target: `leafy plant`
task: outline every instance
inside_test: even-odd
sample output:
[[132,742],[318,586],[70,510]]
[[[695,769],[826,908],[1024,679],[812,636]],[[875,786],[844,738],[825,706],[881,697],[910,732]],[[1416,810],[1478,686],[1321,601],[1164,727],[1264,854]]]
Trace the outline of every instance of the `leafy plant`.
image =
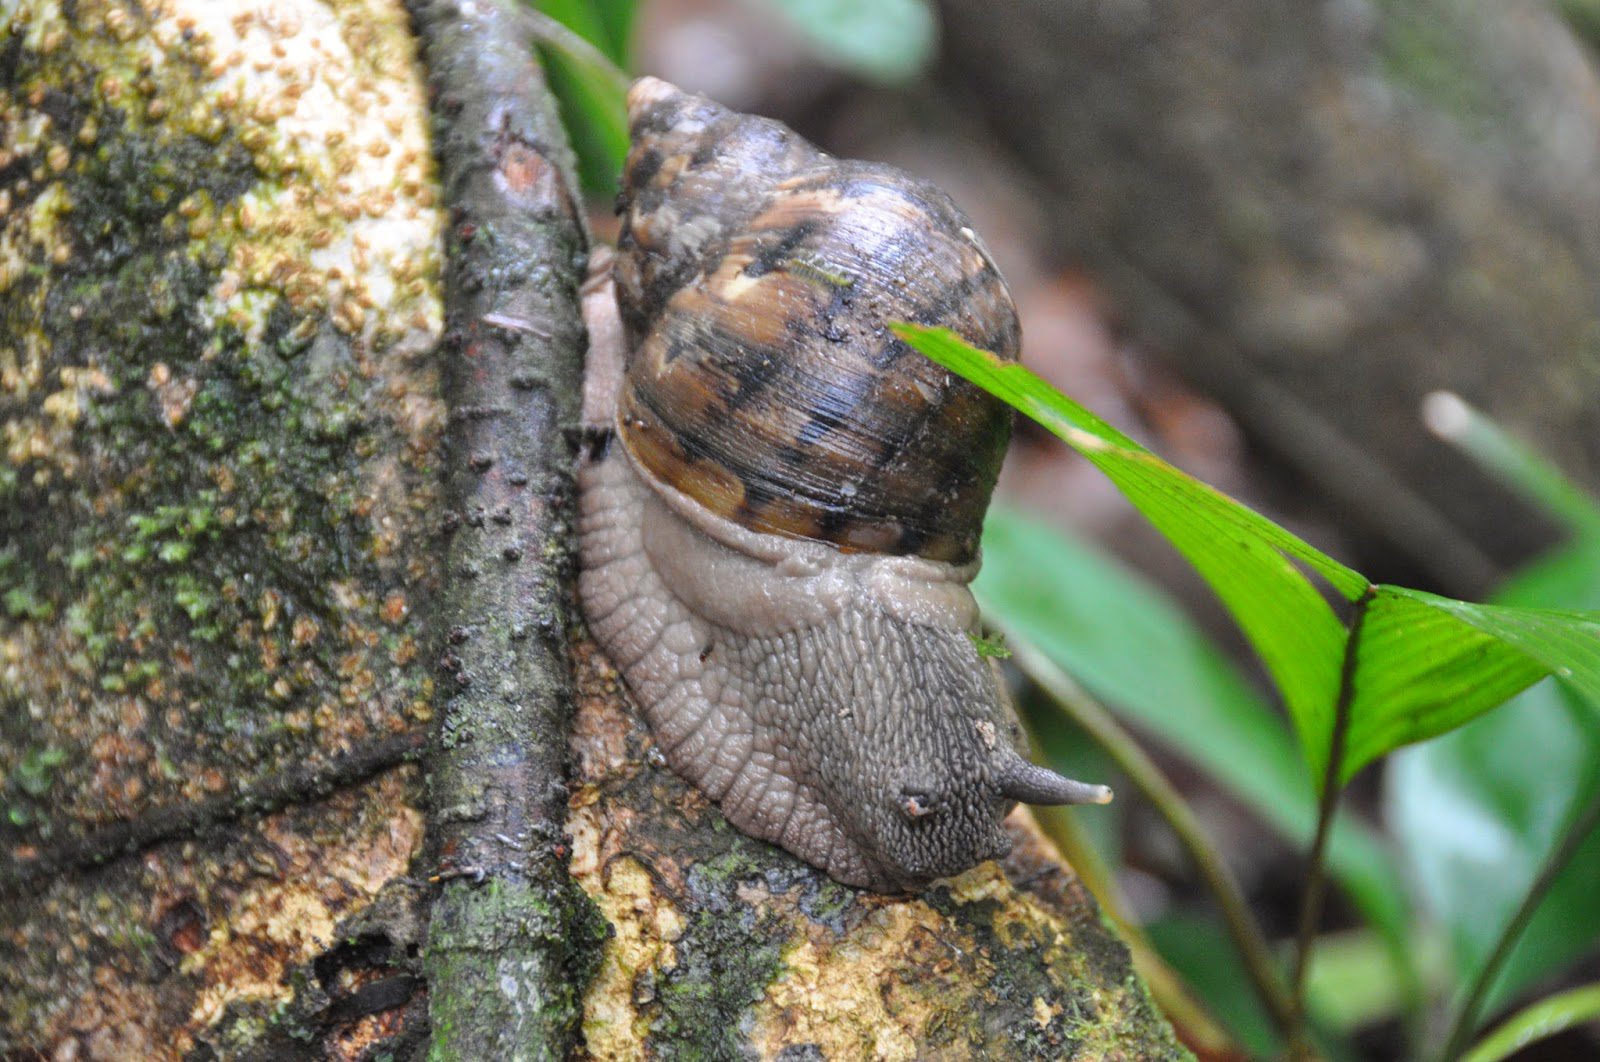
[[[903,340],[1034,418],[1097,466],[1197,569],[1238,622],[1277,687],[1289,724],[1165,596],[1100,552],[1001,507],[989,515],[983,572],[975,588],[995,634],[975,643],[983,654],[1014,659],[1170,823],[1218,902],[1224,929],[1183,918],[1141,929],[1126,918],[1111,874],[1070,814],[1042,815],[1129,937],[1138,963],[1168,1010],[1213,1042],[1220,1034],[1193,1001],[1185,977],[1252,1052],[1314,1052],[1308,1011],[1324,1040],[1395,1000],[1419,1029],[1421,1007],[1451,998],[1439,1057],[1462,1058],[1481,1012],[1493,1010],[1600,938],[1600,909],[1588,896],[1600,868],[1600,615],[1582,610],[1600,608],[1600,509],[1543,463],[1457,402],[1433,399],[1427,414],[1465,448],[1568,524],[1573,543],[1517,577],[1489,605],[1464,602],[1372,581],[1159,458],[1018,366],[1002,364],[941,329],[895,326]],[[529,0],[587,190],[611,193],[627,148],[625,94],[635,0]],[[1308,846],[1308,870],[1292,972],[1283,969],[1222,858],[1188,807],[1117,717],[1210,777],[1292,844]],[[900,81],[923,69],[933,53],[934,22],[924,0],[765,0],[824,57],[872,81]],[[1600,1014],[1600,998],[1592,985],[1528,1006],[1469,1051],[1472,1062],[1500,1059],[1523,1043]],[[1363,768],[1396,752],[1386,786],[1386,824],[1401,842],[1398,861],[1371,824],[1336,814],[1343,787]],[[1325,942],[1314,964],[1326,872],[1345,891],[1370,927]]]
[[921,72],[932,59],[937,37],[937,24],[928,0],[765,0],[766,4],[798,30],[820,56],[867,79],[885,83],[902,82]]
[[538,23],[551,89],[559,104],[576,155],[579,175],[587,192],[608,196],[616,192],[618,175],[629,145],[625,99],[629,81],[623,70],[627,67],[636,4],[631,0],[529,0],[533,8],[543,17]]
[[[1341,880],[1349,878],[1349,840],[1330,853],[1339,793],[1356,771],[1400,747],[1456,731],[1547,675],[1558,678],[1572,724],[1590,734],[1600,729],[1600,614],[1525,604],[1474,604],[1371,581],[1160,459],[1023,368],[971,347],[948,330],[896,323],[894,330],[907,343],[1035,419],[1100,469],[1201,574],[1238,622],[1280,691],[1298,738],[1300,756],[1319,798],[1289,995],[1285,996],[1280,972],[1264,964],[1254,919],[1239,915],[1230,882],[1206,873],[1209,845],[1180,820],[1173,824],[1218,897],[1260,999],[1297,1052],[1310,1051],[1304,996],[1307,969],[1321,916],[1324,864],[1331,856]],[[1587,849],[1600,809],[1595,758],[1581,755],[1563,804],[1527,834],[1547,854],[1528,877],[1515,883],[1520,901],[1499,920],[1474,912],[1478,931],[1457,949],[1475,947],[1442,1056],[1459,1057],[1480,1009],[1529,923]],[[1001,518],[998,547],[987,554],[1002,575],[981,588],[996,626],[1009,635],[1019,663],[1039,677],[1040,664],[1076,666],[1102,694],[1175,736],[1175,719],[1148,696],[1149,676],[1118,673],[1069,632],[1091,619],[1067,606],[1052,613],[1036,589],[1007,598],[1007,564],[1051,566],[1034,548],[1032,560],[1006,556],[1007,517]],[[1260,727],[1262,712],[1169,615],[1153,626],[1174,658],[1193,675],[1200,716],[1240,735],[1242,719]],[[1263,808],[1264,817],[1293,833],[1297,800],[1266,808],[1268,786],[1288,791],[1275,771],[1284,757],[1275,738],[1246,740],[1232,749],[1256,752],[1251,776],[1228,765],[1209,735],[1184,735],[1240,797]],[[1393,878],[1381,871],[1351,891],[1371,919],[1392,936],[1396,930]],[[1133,777],[1171,821],[1176,811],[1170,795]],[[1087,729],[1109,748],[1131,740],[1096,721]],[[1080,723],[1086,709],[1061,696]],[[1588,943],[1568,937],[1568,955]],[[1046,689],[1060,680],[1045,674]]]

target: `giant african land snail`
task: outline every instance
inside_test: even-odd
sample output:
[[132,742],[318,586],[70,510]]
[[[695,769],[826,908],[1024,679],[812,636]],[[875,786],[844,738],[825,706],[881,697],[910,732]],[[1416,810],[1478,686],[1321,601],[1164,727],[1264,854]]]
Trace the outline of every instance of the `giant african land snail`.
[[647,77],[629,95],[632,147],[625,167],[614,284],[592,285],[586,304],[594,344],[584,414],[591,444],[580,468],[583,606],[592,630],[637,695],[668,764],[719,802],[730,821],[749,834],[775,842],[842,881],[886,891],[918,886],[1008,850],[1001,820],[1013,803],[1104,802],[1110,791],[1060,777],[1022,758],[1018,725],[993,669],[974,644],[979,614],[967,585],[976,572],[979,529],[1010,433],[1006,408],[898,342],[885,326],[892,319],[947,325],[976,345],[1015,359],[1019,335],[1014,305],[989,255],[948,197],[898,169],[828,157],[777,122],[740,114]]

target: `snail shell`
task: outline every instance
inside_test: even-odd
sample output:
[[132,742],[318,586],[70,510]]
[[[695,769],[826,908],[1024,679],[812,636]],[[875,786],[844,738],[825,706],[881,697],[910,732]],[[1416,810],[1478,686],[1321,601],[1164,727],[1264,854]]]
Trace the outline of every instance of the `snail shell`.
[[613,291],[602,271],[586,296],[592,347],[584,417],[593,443],[580,468],[583,605],[592,630],[631,685],[671,766],[709,794],[744,832],[775,842],[847,883],[888,890],[919,886],[1009,849],[1000,821],[1012,804],[1104,801],[1109,791],[1061,778],[1022,759],[1018,725],[992,668],[973,645],[979,616],[970,592],[983,516],[1008,441],[1010,414],[1000,403],[903,345],[886,327],[892,319],[947,326],[977,345],[1014,360],[1020,336],[1013,303],[992,261],[961,212],[936,188],[890,167],[831,158],[777,122],[746,116],[647,77],[629,93],[632,146],[625,166]]

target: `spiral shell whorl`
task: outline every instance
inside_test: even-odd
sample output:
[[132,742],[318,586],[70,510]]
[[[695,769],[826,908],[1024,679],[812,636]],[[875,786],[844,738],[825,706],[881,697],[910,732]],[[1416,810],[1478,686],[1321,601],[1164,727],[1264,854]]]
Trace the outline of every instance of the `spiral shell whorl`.
[[846,550],[917,555],[959,562],[971,559],[1009,434],[1010,417],[1003,405],[904,346],[885,326],[891,319],[948,326],[974,344],[1014,360],[1019,340],[1015,310],[996,269],[959,210],[933,186],[887,166],[832,159],[777,122],[739,114],[647,78],[630,95],[633,147],[626,164],[616,274],[619,306],[633,352],[618,403],[618,431],[640,470],[751,530],[822,541]]

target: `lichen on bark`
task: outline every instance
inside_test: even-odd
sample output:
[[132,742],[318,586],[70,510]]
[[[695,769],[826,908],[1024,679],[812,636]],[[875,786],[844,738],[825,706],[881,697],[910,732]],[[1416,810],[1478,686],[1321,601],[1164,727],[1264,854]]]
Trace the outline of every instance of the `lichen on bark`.
[[[7,963],[0,984],[11,1044],[36,1046],[94,1037],[82,1000],[101,992],[160,1001],[119,1015],[166,1052],[197,1042],[234,1001],[280,1000],[284,987],[245,968],[289,970],[330,944],[332,926],[373,900],[385,883],[335,869],[354,858],[385,879],[404,874],[421,841],[416,776],[403,767],[432,713],[432,681],[415,616],[433,592],[440,404],[430,354],[439,333],[438,231],[420,80],[403,11],[382,1],[229,6],[190,0],[31,2],[12,8],[0,81],[0,624],[0,889],[27,890],[49,872],[49,904],[5,904],[0,930],[55,972]],[[222,846],[172,842],[101,873],[55,875],[289,797],[284,778],[318,779],[327,793],[352,762],[378,805],[352,819],[348,793],[297,811],[285,835],[257,822],[269,850],[316,852],[274,901],[296,911],[302,931],[266,943],[240,928],[253,885]],[[173,903],[229,937],[231,975],[214,981],[147,958],[154,927]],[[388,836],[385,859],[373,858],[372,830]]]
[[591,1057],[940,1058],[1177,1058],[1186,1056],[1132,969],[1128,951],[1101,919],[1092,900],[1022,811],[1007,821],[1018,845],[1005,861],[987,863],[914,897],[883,896],[840,885],[780,850],[735,832],[704,797],[669,772],[623,693],[618,676],[592,647],[580,648],[580,699],[573,740],[578,769],[569,820],[574,874],[613,927],[599,972],[584,1001],[584,1042]]

